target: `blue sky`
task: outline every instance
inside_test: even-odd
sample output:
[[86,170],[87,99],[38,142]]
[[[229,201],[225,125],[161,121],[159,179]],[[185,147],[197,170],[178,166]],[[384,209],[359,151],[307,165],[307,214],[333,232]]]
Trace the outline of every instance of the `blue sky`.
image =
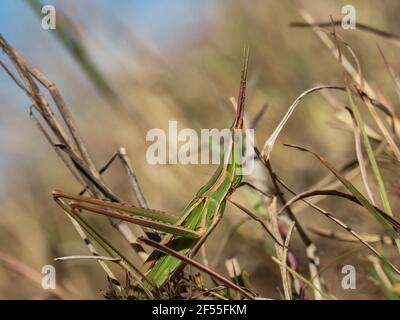
[[[206,25],[213,12],[213,2],[209,0],[104,0],[70,0],[66,1],[56,0],[42,0],[42,5],[49,4],[54,5],[56,9],[65,9],[70,18],[79,20],[90,33],[96,32],[96,24],[91,25],[91,19],[97,18],[96,23],[102,22],[106,24],[108,19],[120,21],[137,32],[143,37],[151,39],[160,48],[172,47],[176,43],[182,43],[189,37],[199,31]],[[40,19],[33,11],[27,0],[0,0],[0,33],[18,50],[31,61],[61,87],[64,96],[68,101],[68,81],[71,81],[71,75],[83,81],[87,81],[73,59],[65,51],[51,32],[42,29]],[[0,132],[8,118],[1,116],[2,114],[15,113],[28,121],[26,111],[28,100],[4,72],[0,70],[0,122]],[[0,181],[4,163],[8,157],[7,151],[2,150],[2,144],[0,138]],[[103,70],[107,70],[106,61],[95,52],[90,52]],[[57,74],[57,66],[60,62],[68,66],[69,75]],[[94,35],[102,40],[101,45],[107,46],[107,35],[96,34]],[[2,61],[5,55],[0,54]]]
[[[107,42],[112,43],[96,31],[99,23],[107,26],[107,21],[120,21],[143,37],[151,39],[160,49],[172,47],[174,43],[183,41],[202,29],[206,25],[213,12],[213,2],[209,0],[126,0],[70,0],[66,1],[56,0],[41,0],[42,5],[49,4],[54,5],[56,9],[65,9],[70,19],[77,19],[87,31],[103,41],[101,45],[107,46]],[[46,73],[50,71],[54,72],[55,68],[51,68],[56,62],[51,56],[62,55],[64,63],[72,64],[71,67],[74,72],[80,73],[73,61],[63,49],[49,30],[42,30],[40,19],[33,11],[27,0],[0,0],[0,33],[16,48]],[[15,99],[17,91],[3,72],[0,72],[0,88],[6,89],[0,91],[4,100]],[[107,61],[101,61],[102,56],[96,56],[96,52],[89,52],[105,68]],[[63,81],[64,79],[53,78],[54,81]],[[117,37],[124,37],[119,33]],[[97,20],[92,24],[93,19]]]
[[[158,47],[166,47],[183,40],[202,29],[213,12],[213,2],[209,0],[139,0],[70,0],[66,1],[56,0],[41,0],[42,4],[52,4],[57,9],[65,9],[70,19],[76,19],[91,33],[96,35],[97,24],[107,24],[107,20],[123,22],[127,26],[156,43]],[[59,46],[50,31],[43,30],[38,16],[33,11],[27,0],[0,0],[0,33],[15,47],[22,52],[29,59],[36,61],[48,56],[49,51]],[[92,24],[90,22],[95,19],[97,20]]]
[[[173,38],[180,33],[198,29],[211,12],[213,7],[212,1],[208,0],[196,1],[198,0],[88,0],[69,0],[64,2],[60,0],[41,0],[42,4],[51,4],[56,7],[72,7],[77,10],[78,16],[90,15],[90,13],[85,13],[83,9],[93,7],[103,14],[105,18],[116,19],[122,19],[129,22],[131,26],[139,26],[154,38],[162,41],[166,38]],[[35,36],[35,31],[41,31],[31,27],[39,20],[34,15],[27,1],[23,0],[0,0],[0,32],[15,44],[25,40],[27,35]]]

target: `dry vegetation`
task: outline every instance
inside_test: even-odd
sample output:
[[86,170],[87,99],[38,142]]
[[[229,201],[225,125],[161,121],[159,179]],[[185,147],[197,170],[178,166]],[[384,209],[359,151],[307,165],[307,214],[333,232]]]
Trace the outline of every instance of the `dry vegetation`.
[[[398,299],[400,295],[399,247],[398,243],[400,196],[399,104],[400,88],[397,76],[400,66],[396,59],[400,36],[378,30],[396,30],[396,1],[368,2],[357,10],[357,19],[363,25],[355,31],[345,31],[329,17],[340,18],[340,4],[301,2],[298,7],[291,2],[270,2],[256,1],[250,5],[244,2],[223,2],[218,6],[213,21],[204,31],[171,53],[162,53],[112,18],[98,29],[108,34],[117,28],[126,30],[124,42],[117,37],[109,41],[126,54],[134,51],[139,65],[127,60],[115,64],[115,72],[97,74],[79,54],[73,58],[92,85],[89,89],[70,80],[73,96],[64,93],[64,87],[55,88],[47,78],[53,78],[52,73],[69,74],[65,67],[47,71],[46,76],[2,37],[0,43],[4,53],[1,57],[2,69],[29,99],[32,127],[26,118],[12,112],[12,102],[0,111],[7,122],[1,130],[2,143],[13,159],[8,162],[0,196],[2,204],[0,228],[0,298],[88,298],[115,297],[115,288],[106,280],[115,277],[124,284],[127,270],[114,262],[89,260],[54,261],[55,257],[91,254],[93,249],[84,245],[79,224],[74,224],[52,201],[51,190],[59,189],[78,194],[84,187],[94,197],[179,212],[193,195],[209,178],[215,168],[211,166],[188,166],[178,165],[152,166],[146,163],[145,133],[152,128],[166,128],[170,119],[176,119],[182,128],[219,128],[229,126],[234,114],[229,98],[236,92],[243,44],[248,43],[251,49],[246,118],[256,125],[256,144],[260,150],[256,174],[248,178],[248,182],[260,188],[265,194],[241,188],[234,199],[257,214],[290,249],[286,250],[275,245],[258,224],[229,204],[221,223],[208,240],[196,260],[242,287],[253,296],[277,299]],[[185,274],[167,285],[161,295],[172,298],[240,298],[236,288],[205,272],[199,277],[193,268],[186,268]],[[133,266],[142,262],[129,245],[141,231],[135,226],[128,233],[125,226],[91,214],[88,219],[99,233],[123,253]],[[78,37],[68,24],[60,24],[57,35],[66,53],[72,50],[66,43],[67,34],[83,52],[90,35]],[[51,293],[40,289],[41,267],[47,264],[56,265],[58,290]],[[357,271],[357,289],[342,290],[342,265],[354,265]],[[103,174],[101,168],[120,147],[126,148],[129,157],[119,152],[115,162]],[[232,258],[239,263],[242,273],[231,276]],[[277,140],[273,138],[275,128],[283,129]],[[99,254],[110,255],[94,242]],[[290,118],[278,125],[288,110]],[[136,173],[140,186],[132,178]],[[129,285],[123,295],[130,295]]]

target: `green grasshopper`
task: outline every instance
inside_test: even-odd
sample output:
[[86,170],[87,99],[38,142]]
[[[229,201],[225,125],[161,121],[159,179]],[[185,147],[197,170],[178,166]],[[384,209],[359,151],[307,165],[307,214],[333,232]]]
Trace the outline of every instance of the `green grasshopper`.
[[[242,172],[241,154],[237,142],[237,132],[243,129],[244,125],[243,118],[245,103],[247,70],[249,53],[245,48],[236,113],[236,117],[231,127],[231,136],[224,155],[224,159],[229,159],[229,161],[222,160],[219,166],[209,181],[199,190],[195,196],[186,206],[178,217],[160,211],[124,205],[118,203],[74,195],[59,191],[53,191],[53,196],[58,204],[62,200],[68,200],[70,208],[92,212],[120,219],[165,233],[160,243],[165,246],[184,256],[193,257],[220,220],[224,212],[227,202],[234,191],[241,185],[243,177]],[[181,260],[170,255],[162,254],[158,251],[154,250],[143,265],[140,271],[144,278],[143,284],[146,290],[152,291],[156,288],[160,288],[181,271],[185,265]],[[264,227],[274,240],[278,242],[264,225]],[[61,206],[65,209],[65,205]]]

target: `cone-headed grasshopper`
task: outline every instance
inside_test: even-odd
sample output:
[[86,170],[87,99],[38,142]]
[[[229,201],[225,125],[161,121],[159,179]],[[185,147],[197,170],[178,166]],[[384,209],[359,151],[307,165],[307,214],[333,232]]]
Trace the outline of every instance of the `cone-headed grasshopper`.
[[[159,211],[131,206],[85,197],[77,196],[58,191],[53,192],[55,199],[65,209],[67,204],[69,208],[93,212],[113,217],[166,233],[162,238],[161,243],[182,255],[192,257],[197,251],[220,220],[230,196],[242,182],[242,161],[241,146],[237,142],[237,135],[243,128],[243,116],[244,112],[248,56],[248,49],[245,49],[235,120],[231,127],[231,133],[228,145],[218,168],[209,181],[197,193],[195,197],[191,200],[178,217]],[[155,250],[144,263],[140,271],[144,276],[142,286],[151,292],[157,287],[163,286],[169,279],[181,271],[184,266],[182,261],[170,255],[163,254]]]

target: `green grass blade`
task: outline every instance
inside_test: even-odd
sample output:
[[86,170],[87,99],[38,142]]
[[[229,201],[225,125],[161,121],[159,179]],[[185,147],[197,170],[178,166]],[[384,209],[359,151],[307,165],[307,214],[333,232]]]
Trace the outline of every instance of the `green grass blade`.
[[[101,93],[111,101],[117,102],[119,99],[115,91],[107,79],[90,56],[85,47],[74,33],[73,22],[66,16],[59,12],[57,12],[57,19],[55,33],[56,36],[61,43],[73,57],[96,88]],[[28,0],[28,3],[36,14],[40,16],[43,5],[40,0]],[[114,103],[113,106],[118,109],[119,103]]]
[[369,139],[367,134],[365,130],[364,122],[362,118],[358,108],[354,102],[350,89],[347,86],[347,92],[351,108],[353,112],[355,119],[360,130],[370,163],[379,186],[380,194],[383,206],[387,214],[393,217],[393,214],[381,174]]

